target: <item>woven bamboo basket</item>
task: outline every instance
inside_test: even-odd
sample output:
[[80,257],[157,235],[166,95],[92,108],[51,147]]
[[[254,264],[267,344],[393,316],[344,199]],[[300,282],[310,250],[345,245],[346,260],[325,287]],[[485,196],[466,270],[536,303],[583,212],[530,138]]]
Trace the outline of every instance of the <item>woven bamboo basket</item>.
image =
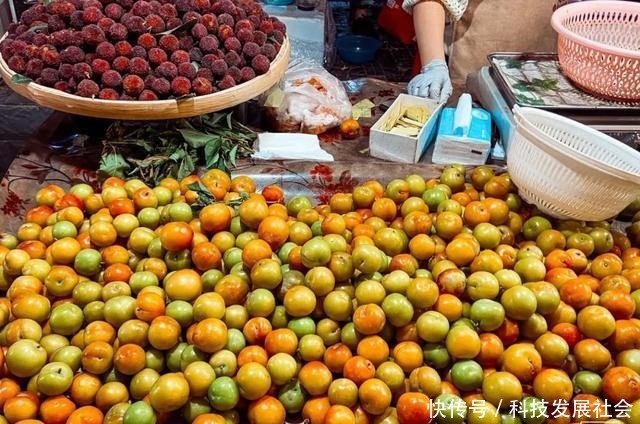
[[[290,43],[286,37],[277,56],[273,61],[268,72],[251,80],[228,89],[207,95],[176,99],[149,101],[119,101],[87,98],[74,95],[32,82],[27,84],[17,84],[12,82],[12,77],[16,74],[8,66],[0,55],[0,73],[6,84],[16,92],[41,106],[72,114],[101,118],[123,120],[148,120],[173,119],[191,117],[226,109],[237,105],[257,97],[279,82],[288,67],[290,52]],[[6,33],[0,40],[1,42],[7,35]]]

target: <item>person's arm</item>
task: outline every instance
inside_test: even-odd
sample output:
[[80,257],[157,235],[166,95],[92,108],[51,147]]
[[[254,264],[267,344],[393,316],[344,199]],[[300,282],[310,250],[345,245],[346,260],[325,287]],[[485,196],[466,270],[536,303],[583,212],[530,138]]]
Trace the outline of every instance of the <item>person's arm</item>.
[[444,30],[447,17],[458,20],[468,5],[468,0],[403,0],[403,9],[413,15],[417,43],[422,66],[420,74],[414,77],[408,84],[408,92],[412,95],[431,98],[445,103],[453,91],[448,68],[445,60],[444,45]]
[[426,65],[435,60],[445,60],[444,47],[444,34],[446,14],[443,4],[439,1],[426,0],[415,4],[412,10],[417,43],[422,65]]

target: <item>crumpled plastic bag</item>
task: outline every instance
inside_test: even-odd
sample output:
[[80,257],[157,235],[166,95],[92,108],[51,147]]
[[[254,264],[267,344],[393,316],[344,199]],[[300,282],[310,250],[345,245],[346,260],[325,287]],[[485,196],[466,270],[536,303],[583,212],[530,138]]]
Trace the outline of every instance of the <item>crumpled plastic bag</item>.
[[274,130],[280,132],[299,132],[311,134],[320,134],[339,125],[345,120],[351,117],[351,104],[345,89],[340,81],[320,66],[311,66],[301,63],[289,68],[279,86],[273,88],[266,93],[265,112]]

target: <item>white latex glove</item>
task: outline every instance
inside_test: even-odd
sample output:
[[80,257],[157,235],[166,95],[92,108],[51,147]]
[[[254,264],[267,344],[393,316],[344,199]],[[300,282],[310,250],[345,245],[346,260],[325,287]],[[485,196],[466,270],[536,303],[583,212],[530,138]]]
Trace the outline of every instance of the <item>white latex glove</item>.
[[449,74],[449,70],[446,64],[443,60],[434,60],[421,69],[421,73],[413,78],[408,85],[408,93],[415,96],[426,97],[443,103],[447,101],[453,90]]

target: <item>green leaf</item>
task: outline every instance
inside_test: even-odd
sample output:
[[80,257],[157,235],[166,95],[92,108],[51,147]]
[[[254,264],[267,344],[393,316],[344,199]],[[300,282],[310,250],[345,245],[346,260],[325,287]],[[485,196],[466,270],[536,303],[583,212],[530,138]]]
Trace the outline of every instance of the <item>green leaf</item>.
[[223,113],[215,113],[208,115],[208,116],[206,120],[205,120],[208,125],[212,127],[214,127],[218,124],[220,120],[224,119],[227,116]]
[[40,24],[36,25],[32,26],[34,27],[29,28],[28,32],[36,32],[40,31],[45,30],[48,28],[48,24]]
[[512,85],[512,88],[519,91],[524,91],[526,92],[531,91],[532,88],[531,83],[530,83],[526,81],[520,81],[517,83]]
[[187,143],[193,148],[199,148],[205,146],[208,142],[212,140],[213,136],[212,135],[197,131],[186,129],[179,129],[179,131]]
[[233,146],[233,147],[229,153],[229,158],[230,162],[233,167],[236,167],[236,162],[238,147],[238,145]]
[[522,62],[518,60],[508,60],[506,63],[506,68],[509,69],[521,69],[522,67]]
[[552,78],[548,78],[544,79],[534,78],[532,82],[532,85],[537,88],[539,88],[545,90],[557,90],[558,86],[557,88],[558,81]]
[[517,94],[515,95],[517,102],[521,105],[545,105],[545,104],[544,100],[536,98],[529,97],[525,95],[521,94]]
[[187,31],[191,29],[197,22],[197,20],[198,19],[194,18],[190,20],[175,28],[162,32],[158,33],[157,35],[161,36],[162,35],[167,35],[180,31]]
[[230,129],[234,128],[233,127],[232,122],[232,113],[230,113],[226,116],[227,120],[227,127]]
[[182,159],[186,156],[186,152],[184,149],[180,148],[178,149],[177,149],[169,156],[169,160],[176,162],[180,161]]
[[194,191],[198,194],[198,198],[199,202],[213,203],[216,199],[206,186],[199,181],[187,185],[189,189]]
[[32,79],[20,74],[14,74],[11,79],[12,84],[18,84],[22,85],[30,83],[34,81]]
[[215,138],[206,143],[204,148],[205,158],[205,165],[208,169],[212,168],[217,161],[219,157],[219,152],[221,144],[221,138]]
[[104,175],[117,177],[121,178],[125,178],[125,172],[130,169],[130,166],[121,154],[117,153],[109,153],[102,156],[99,166],[98,172]]
[[195,170],[195,166],[192,159],[190,155],[186,155],[182,161],[179,168],[177,173],[177,177],[178,179],[182,179],[188,176]]

